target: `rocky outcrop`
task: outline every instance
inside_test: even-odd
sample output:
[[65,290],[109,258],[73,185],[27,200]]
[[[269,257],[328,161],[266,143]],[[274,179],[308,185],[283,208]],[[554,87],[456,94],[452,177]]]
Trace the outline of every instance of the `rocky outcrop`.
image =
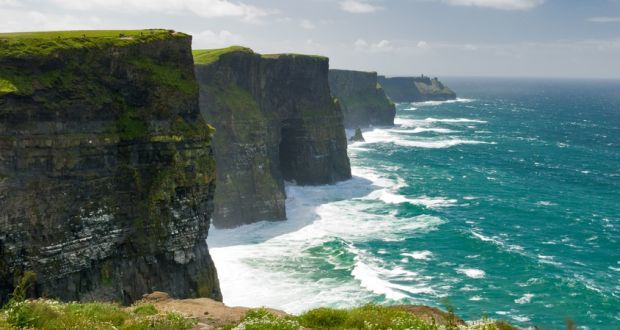
[[363,136],[362,132],[360,128],[357,128],[354,134],[350,139],[351,142],[365,142],[365,140]]
[[0,296],[5,300],[21,274],[29,270],[37,274],[33,295],[72,300],[113,300],[129,303],[154,290],[165,290],[175,297],[207,297],[222,300],[217,275],[205,241],[213,208],[215,164],[210,143],[211,130],[200,114],[191,50],[191,37],[183,34],[159,30],[107,35],[103,32],[86,32],[78,37],[51,34],[8,36],[0,53],[0,107],[0,274]]
[[414,102],[456,100],[456,95],[451,89],[444,85],[436,78],[430,78],[423,75],[419,77],[394,77],[388,78],[379,75],[378,80],[385,90],[386,93],[393,102]]
[[345,127],[350,128],[376,126],[391,126],[394,124],[395,112],[395,105],[387,98],[383,89],[377,80],[377,72],[367,72],[331,69],[329,73],[329,83],[332,94],[338,98],[343,112]]
[[293,181],[301,185],[331,184],[351,177],[350,165],[346,150],[347,144],[339,103],[331,97],[328,84],[328,58],[289,54],[281,55],[259,55],[246,48],[233,47],[228,49],[194,52],[198,80],[200,88],[201,110],[206,117],[217,129],[213,144],[217,161],[217,185],[213,223],[218,227],[231,227],[263,220],[282,220],[286,218],[284,181]]

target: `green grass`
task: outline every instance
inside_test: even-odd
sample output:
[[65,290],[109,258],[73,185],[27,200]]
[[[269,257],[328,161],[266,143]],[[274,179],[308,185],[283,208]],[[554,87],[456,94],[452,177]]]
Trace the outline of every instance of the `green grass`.
[[72,31],[30,32],[6,33],[0,33],[0,58],[7,57],[16,57],[45,56],[60,50],[112,46],[124,46],[144,42],[156,40],[162,40],[173,37],[188,36],[171,30],[157,29],[151,30],[94,30]]
[[194,63],[196,64],[205,65],[210,64],[216,61],[223,55],[229,53],[237,52],[241,52],[251,54],[255,53],[250,49],[245,47],[239,46],[232,46],[227,48],[217,49],[197,50],[193,50]]
[[423,319],[411,313],[397,307],[370,305],[349,309],[317,308],[298,316],[289,316],[279,317],[262,308],[249,311],[240,323],[228,326],[224,329],[265,330],[329,329],[337,330],[354,329],[380,329],[403,330],[407,329],[428,330],[451,329],[493,330],[516,329],[506,323],[489,320],[482,320],[474,324],[458,326],[455,322],[451,322],[450,313],[446,313],[444,320]]
[[40,299],[32,301],[13,302],[4,307],[0,316],[0,329],[17,329],[28,328],[45,330],[50,329],[119,329],[134,330],[159,329],[163,330],[190,329],[194,326],[195,322],[176,313],[166,313],[157,311],[153,305],[147,304],[135,306],[133,313],[130,309],[111,303],[62,303],[51,300]]

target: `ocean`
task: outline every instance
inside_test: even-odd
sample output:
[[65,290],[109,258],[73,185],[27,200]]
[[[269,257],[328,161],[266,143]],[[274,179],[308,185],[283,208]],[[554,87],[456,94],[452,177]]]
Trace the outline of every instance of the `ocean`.
[[458,315],[471,321],[482,318],[504,319],[518,326],[540,326],[547,329],[563,328],[567,318],[587,329],[620,329],[620,81],[457,78],[444,80],[461,98],[455,101],[397,104],[396,127],[370,129],[363,133],[367,141],[348,145],[354,179],[334,185],[310,187],[287,184],[287,222],[262,222],[229,230],[211,229],[208,241],[218,272],[226,305],[275,307],[295,314],[317,306],[350,307],[367,303],[390,304],[422,304],[441,307],[452,306]]

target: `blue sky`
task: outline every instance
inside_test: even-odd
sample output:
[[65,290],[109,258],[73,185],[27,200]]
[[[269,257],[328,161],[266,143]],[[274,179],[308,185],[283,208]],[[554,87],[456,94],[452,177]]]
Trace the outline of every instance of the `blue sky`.
[[330,57],[332,67],[376,71],[390,75],[426,74],[444,76],[598,77],[620,79],[620,0],[261,0],[0,0],[0,31],[56,30],[61,29],[97,29],[165,27],[193,34],[195,48],[215,48],[235,44],[246,45],[262,53],[287,52],[322,54]]

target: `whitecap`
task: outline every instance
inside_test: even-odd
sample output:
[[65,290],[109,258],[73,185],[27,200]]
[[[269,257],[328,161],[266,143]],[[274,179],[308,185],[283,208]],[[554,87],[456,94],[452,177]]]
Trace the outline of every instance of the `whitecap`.
[[473,296],[468,299],[471,301],[478,301],[482,300],[482,297],[477,295]]
[[535,205],[544,206],[557,206],[557,204],[549,201],[539,201],[535,203],[537,204]]
[[496,144],[493,142],[487,142],[483,141],[454,138],[448,139],[422,139],[412,140],[392,135],[393,134],[378,133],[380,134],[368,134],[366,137],[366,143],[392,143],[399,146],[406,147],[410,147],[428,149],[435,149],[448,148],[460,145],[462,145]]
[[479,269],[473,268],[457,268],[456,271],[461,274],[465,275],[471,278],[477,279],[481,279],[485,277],[486,275],[485,271]]
[[428,132],[445,134],[454,133],[458,133],[459,131],[449,129],[445,128],[430,128],[420,127],[416,127],[412,130],[396,129],[391,130],[391,131],[399,133],[408,134],[415,134]]
[[417,260],[428,260],[432,257],[433,253],[430,251],[424,250],[426,251],[416,251],[409,253],[401,253],[402,256],[407,256]]
[[371,199],[380,200],[387,204],[395,204],[410,203],[408,204],[423,206],[427,208],[434,209],[445,207],[449,207],[454,206],[457,200],[444,197],[434,197],[422,196],[415,198],[409,198],[402,195],[397,194],[393,193],[386,189],[381,189],[370,193],[369,195],[364,198]]
[[511,318],[519,322],[529,322],[530,320],[531,319],[526,316],[518,315],[512,315]]
[[513,301],[517,304],[529,304],[534,296],[534,294],[526,293],[521,297]]
[[475,99],[459,98],[458,98],[454,100],[436,101],[432,101],[416,102],[411,103],[412,105],[421,106],[436,106],[445,104],[460,103],[468,103],[476,101]]

